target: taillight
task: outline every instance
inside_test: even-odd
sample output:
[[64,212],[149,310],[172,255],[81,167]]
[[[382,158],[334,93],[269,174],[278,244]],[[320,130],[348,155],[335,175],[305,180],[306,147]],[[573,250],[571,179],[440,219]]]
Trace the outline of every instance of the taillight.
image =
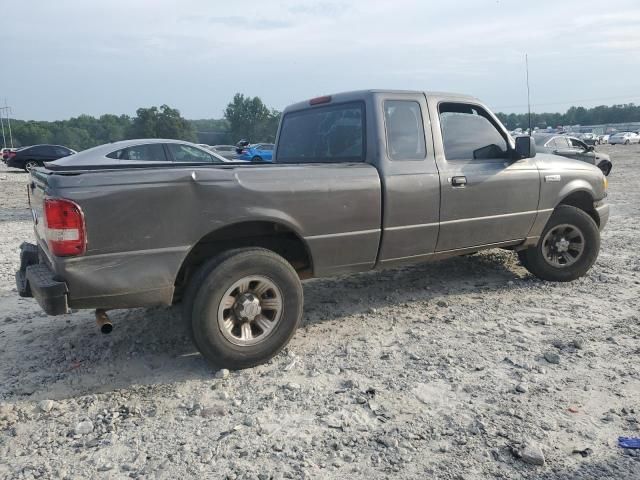
[[86,248],[86,239],[84,219],[82,211],[78,205],[69,200],[48,198],[44,200],[45,233],[47,242],[51,253],[57,256],[69,256],[80,255],[84,253]]

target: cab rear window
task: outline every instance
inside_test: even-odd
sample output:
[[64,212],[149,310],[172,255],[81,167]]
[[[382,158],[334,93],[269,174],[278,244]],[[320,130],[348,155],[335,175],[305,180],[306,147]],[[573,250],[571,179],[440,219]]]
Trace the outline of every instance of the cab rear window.
[[276,163],[324,163],[347,162],[362,162],[365,158],[365,108],[362,102],[346,103],[312,108],[296,112],[289,113],[284,116],[280,132],[277,153]]

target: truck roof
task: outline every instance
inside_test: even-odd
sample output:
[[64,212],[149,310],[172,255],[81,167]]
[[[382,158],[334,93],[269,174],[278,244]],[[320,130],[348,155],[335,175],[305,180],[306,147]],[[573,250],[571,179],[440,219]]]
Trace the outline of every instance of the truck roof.
[[[380,89],[370,89],[366,90],[358,90],[325,95],[331,98],[331,103],[339,103],[366,99],[376,94],[423,94],[427,96],[442,98],[453,101],[463,101],[480,102],[480,100],[472,96],[462,94],[447,92],[409,90]],[[311,99],[308,99],[288,106],[284,109],[283,113],[309,108]]]

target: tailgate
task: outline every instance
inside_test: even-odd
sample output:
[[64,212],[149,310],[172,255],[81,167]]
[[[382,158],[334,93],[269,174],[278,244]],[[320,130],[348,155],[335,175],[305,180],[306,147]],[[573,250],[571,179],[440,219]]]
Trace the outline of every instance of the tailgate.
[[44,200],[48,190],[48,182],[49,174],[41,168],[31,169],[29,182],[27,187],[29,204],[31,210],[34,223],[34,227],[37,243],[46,251],[44,214],[43,210],[44,206]]

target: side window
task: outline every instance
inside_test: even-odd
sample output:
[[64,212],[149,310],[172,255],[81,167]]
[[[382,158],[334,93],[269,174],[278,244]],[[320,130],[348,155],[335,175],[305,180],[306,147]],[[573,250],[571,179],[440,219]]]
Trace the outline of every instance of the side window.
[[209,163],[220,163],[220,160],[212,155],[190,145],[170,143],[171,144],[167,144],[174,161],[178,162]]
[[441,103],[439,107],[439,115],[446,159],[456,161],[478,161],[492,159],[506,159],[509,155],[507,142],[491,117],[485,110],[475,105],[459,103]]
[[398,100],[386,100],[384,104],[385,123],[388,153],[391,160],[420,160],[425,158],[426,151],[421,109],[419,103],[414,101]]
[[49,155],[50,152],[46,146],[37,146],[32,148],[28,151],[28,152],[33,155]]
[[71,152],[65,148],[61,147],[54,147],[55,154],[58,155],[63,156],[67,156],[71,154]]
[[311,108],[285,114],[280,131],[276,163],[322,163],[345,162],[363,162],[365,155],[365,108],[362,102],[347,103]]
[[571,143],[567,137],[556,137],[554,140],[554,145],[556,149],[565,149],[572,148],[572,147]]
[[133,146],[118,150],[106,155],[108,158],[112,158],[122,160],[147,161],[166,161],[166,156],[162,144],[158,143],[154,143],[152,144],[146,144]]
[[575,148],[583,150],[588,150],[587,145],[581,141],[580,140],[571,138],[572,139],[569,139],[573,148]]

